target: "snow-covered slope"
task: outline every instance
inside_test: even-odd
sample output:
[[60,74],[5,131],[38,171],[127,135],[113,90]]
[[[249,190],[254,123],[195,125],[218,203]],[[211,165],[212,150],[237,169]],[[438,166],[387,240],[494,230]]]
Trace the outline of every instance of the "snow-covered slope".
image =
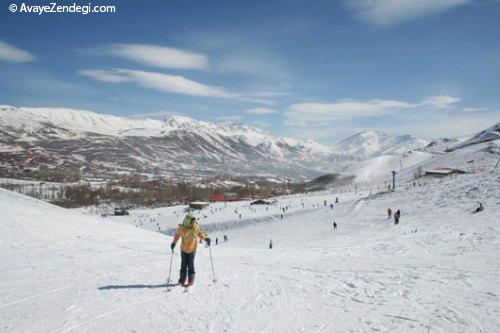
[[468,146],[479,144],[486,142],[495,141],[500,139],[500,123],[498,123],[484,130],[474,134],[466,136],[453,138],[442,138],[433,140],[426,146],[419,150],[430,152],[442,153],[464,148]]
[[[499,123],[481,132],[468,136],[446,139],[436,139],[423,146],[425,141],[414,139],[408,136],[400,137],[402,140],[388,139],[384,133],[377,133],[374,137],[383,139],[376,139],[372,136],[368,136],[369,140],[357,138],[361,147],[359,151],[351,150],[354,155],[345,156],[361,156],[368,152],[372,153],[357,162],[348,162],[339,170],[342,174],[353,175],[356,182],[370,182],[377,183],[390,181],[392,171],[396,171],[400,180],[408,181],[413,179],[417,173],[436,168],[455,168],[471,172],[477,169],[482,169],[486,166],[495,165],[500,158],[500,142]],[[380,142],[386,142],[385,148],[381,148]],[[369,141],[378,144],[369,145]],[[352,147],[357,147],[353,142]]]
[[[294,209],[282,219],[259,219],[245,227],[209,232],[212,239],[228,234],[229,242],[211,246],[217,282],[213,282],[208,249],[200,247],[196,254],[197,284],[187,295],[176,286],[168,293],[166,282],[170,257],[168,245],[171,238],[108,220],[95,218],[59,208],[0,189],[0,325],[2,332],[162,331],[246,332],[321,331],[331,332],[362,331],[382,331],[495,332],[499,330],[500,254],[498,211],[500,207],[500,175],[498,170],[465,176],[408,190],[365,198],[360,194],[323,195],[288,198],[286,203]],[[388,207],[402,210],[401,223],[395,227],[385,214]],[[180,259],[176,249],[173,259],[172,278],[176,280]],[[478,201],[484,202],[485,211],[471,214]],[[322,201],[333,202],[336,195],[341,201],[331,209]],[[331,228],[334,220],[339,224],[336,232]],[[267,247],[271,238],[274,245],[272,251]],[[232,207],[224,211],[229,215],[234,214]]]
[[451,149],[454,150],[481,143],[486,142],[494,141],[500,139],[500,123],[498,123],[493,126],[482,131],[474,135],[470,138],[464,141],[459,143]]
[[392,171],[399,172],[407,168],[412,167],[428,160],[433,156],[431,153],[415,151],[411,151],[407,153],[399,155],[382,155],[366,159],[350,166],[345,172],[350,173],[356,176],[356,181],[360,182],[367,181],[376,181],[382,177],[388,177]]
[[[254,147],[264,144],[271,144],[276,147],[283,143],[291,147],[308,147],[310,153],[321,154],[332,153],[328,148],[311,140],[305,142],[288,138],[282,138],[276,137],[262,130],[242,124],[231,122],[213,123],[196,120],[185,116],[173,115],[162,121],[151,119],[137,119],[101,114],[84,110],[61,108],[36,108],[22,107],[0,106],[0,128],[25,132],[33,135],[33,140],[37,139],[37,134],[43,134],[42,130],[48,127],[69,131],[75,136],[85,136],[90,133],[103,135],[125,137],[129,136],[150,137],[158,137],[167,135],[173,132],[183,131],[193,133],[202,133],[208,136],[220,136],[239,139]],[[67,138],[62,135],[61,139]]]
[[[162,122],[150,119],[134,119],[109,115],[104,115],[84,110],[71,109],[65,108],[36,108],[24,107],[0,106],[0,124],[1,128],[9,128],[29,134],[33,134],[33,139],[37,138],[36,134],[48,127],[59,128],[69,131],[75,136],[84,136],[85,133],[92,133],[115,136],[156,136],[161,135],[161,132],[170,128]],[[130,133],[131,128],[135,131]],[[59,137],[62,139],[66,137]]]
[[468,137],[466,138],[443,138],[435,139],[433,140],[424,147],[420,148],[419,150],[427,152],[438,153],[443,153],[447,151],[452,147],[468,139]]
[[385,176],[394,170],[398,171],[422,162],[433,156],[428,152],[416,152],[415,150],[427,145],[428,141],[418,139],[410,135],[398,136],[393,136],[380,132],[369,130],[354,135],[338,143],[332,148],[335,151],[334,160],[338,169],[336,171],[342,174],[354,176],[356,182],[376,181],[379,178]]
[[392,136],[384,133],[371,130],[368,130],[354,135],[341,141],[333,147],[334,150],[337,154],[348,158],[360,160],[370,157],[385,155],[395,155],[408,152],[408,151],[425,146],[428,142],[424,140],[418,139],[410,135],[398,136]]
[[500,162],[500,140],[494,140],[465,146],[445,153],[433,154],[431,158],[404,169],[398,173],[398,179],[405,181],[413,179],[415,174],[420,172],[430,170],[442,168],[459,169],[468,172],[480,172],[492,169]]

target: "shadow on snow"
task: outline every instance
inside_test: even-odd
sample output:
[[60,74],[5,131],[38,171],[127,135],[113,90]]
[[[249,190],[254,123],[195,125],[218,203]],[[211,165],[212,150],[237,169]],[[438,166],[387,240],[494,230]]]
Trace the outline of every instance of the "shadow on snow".
[[173,284],[163,283],[165,284],[151,285],[140,284],[130,285],[110,285],[99,287],[98,290],[102,290],[123,289],[148,289],[163,288],[176,286],[178,284]]

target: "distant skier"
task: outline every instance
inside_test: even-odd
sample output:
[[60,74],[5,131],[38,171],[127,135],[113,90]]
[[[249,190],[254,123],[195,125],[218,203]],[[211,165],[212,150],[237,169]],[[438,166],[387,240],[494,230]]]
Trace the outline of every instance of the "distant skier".
[[389,207],[387,211],[388,217],[388,219],[390,219],[392,215],[392,209],[390,208]]
[[273,242],[271,238],[269,245],[269,249],[272,249],[273,247]]
[[228,237],[229,236],[225,235],[223,237],[224,242],[227,242],[228,241]]
[[188,286],[193,286],[195,279],[195,273],[194,262],[197,246],[197,239],[199,238],[205,240],[207,245],[210,246],[210,239],[201,229],[198,225],[195,217],[188,213],[184,219],[182,224],[178,227],[171,245],[171,250],[173,251],[179,238],[182,238],[181,245],[181,267],[180,271],[179,284],[184,286],[186,281],[186,275],[188,278]]
[[338,229],[337,228],[337,225],[335,221],[333,224],[334,230]]
[[483,204],[481,203],[479,203],[479,205],[474,212],[476,213],[480,212],[484,210]]
[[339,203],[339,200],[337,196],[335,202],[335,203]]
[[218,238],[216,236],[216,245],[218,245]]
[[397,225],[399,224],[399,220],[401,215],[399,208],[394,215],[394,224]]
[[330,204],[330,208],[333,209],[333,204]]

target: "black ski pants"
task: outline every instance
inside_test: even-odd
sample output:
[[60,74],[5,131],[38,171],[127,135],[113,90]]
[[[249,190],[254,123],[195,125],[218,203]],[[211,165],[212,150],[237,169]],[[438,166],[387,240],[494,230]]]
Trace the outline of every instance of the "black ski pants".
[[185,280],[187,275],[190,279],[194,279],[195,275],[194,263],[195,253],[197,252],[188,253],[181,251],[181,261],[180,278],[181,280]]

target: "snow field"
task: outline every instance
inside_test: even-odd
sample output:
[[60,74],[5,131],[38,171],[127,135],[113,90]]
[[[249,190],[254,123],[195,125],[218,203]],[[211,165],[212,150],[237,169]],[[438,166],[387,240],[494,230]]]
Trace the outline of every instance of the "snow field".
[[[322,205],[322,197],[318,196],[319,207],[296,210],[279,219],[211,233],[211,239],[227,234],[230,241],[212,247],[217,282],[213,283],[208,249],[200,246],[196,256],[197,284],[187,295],[178,286],[167,292],[167,280],[171,237],[59,208],[0,189],[1,242],[0,285],[0,331],[5,332],[54,331],[65,332],[117,331],[250,332],[364,332],[369,331],[494,332],[500,329],[498,296],[500,292],[498,222],[500,172],[494,172],[463,176],[447,181],[382,195],[345,197],[333,210]],[[395,227],[385,214],[388,207],[402,210],[401,224]],[[177,248],[173,258],[172,279],[176,282],[180,261]],[[477,214],[471,214],[478,201],[484,202],[485,210]],[[289,198],[291,206],[299,206],[302,198]],[[267,249],[270,238],[274,244],[273,250]],[[332,226],[334,219],[339,226],[335,232]]]

